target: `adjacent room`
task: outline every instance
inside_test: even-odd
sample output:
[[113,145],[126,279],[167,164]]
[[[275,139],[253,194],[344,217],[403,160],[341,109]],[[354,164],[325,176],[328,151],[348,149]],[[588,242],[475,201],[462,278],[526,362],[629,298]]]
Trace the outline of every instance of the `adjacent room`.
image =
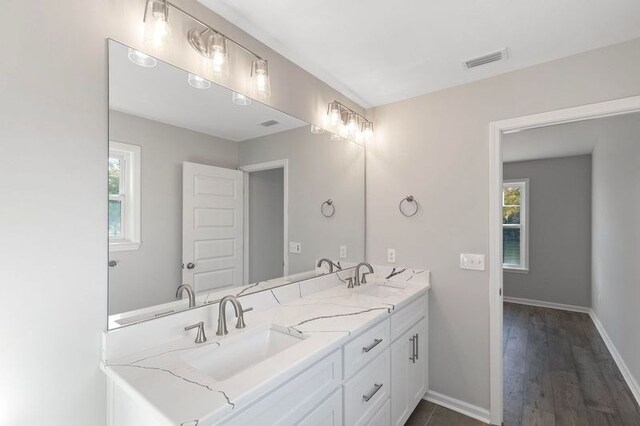
[[0,288],[0,426],[483,426],[640,426],[640,1],[583,2],[578,0],[389,1],[133,0],[4,1],[0,18]]

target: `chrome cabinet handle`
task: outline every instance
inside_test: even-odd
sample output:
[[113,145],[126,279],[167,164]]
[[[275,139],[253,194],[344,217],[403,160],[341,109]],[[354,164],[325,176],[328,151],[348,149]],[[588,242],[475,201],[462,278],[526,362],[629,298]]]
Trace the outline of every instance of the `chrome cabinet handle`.
[[195,264],[190,262],[191,263],[187,263],[187,269],[190,269],[188,270],[194,269],[196,265]]
[[362,348],[362,350],[365,354],[366,353],[370,351],[383,341],[383,339],[374,339],[373,343],[372,343],[368,346]]
[[374,388],[368,395],[363,395],[363,402],[368,402],[383,386],[383,384],[376,384],[375,383]]
[[416,354],[415,335],[411,337],[410,340],[412,343],[412,350],[411,355],[409,359],[414,363],[415,363],[416,358]]
[[416,360],[419,359],[419,335],[417,332],[415,335],[415,358]]

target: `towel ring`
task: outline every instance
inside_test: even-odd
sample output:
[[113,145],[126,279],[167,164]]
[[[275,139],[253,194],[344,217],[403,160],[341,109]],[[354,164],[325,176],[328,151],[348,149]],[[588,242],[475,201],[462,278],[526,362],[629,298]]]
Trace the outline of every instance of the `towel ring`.
[[[320,211],[323,216],[328,218],[333,216],[335,213],[335,207],[333,203],[332,199],[329,199],[322,203]],[[326,213],[325,210],[325,205],[331,208],[331,209],[330,213]]]
[[[419,209],[419,205],[418,203],[412,195],[408,195],[408,196],[402,199],[399,204],[399,209],[401,213],[402,214],[407,217],[412,217],[416,215]],[[407,214],[403,209],[403,203],[406,203],[404,202],[410,203],[414,203],[415,205],[415,209],[413,213]]]

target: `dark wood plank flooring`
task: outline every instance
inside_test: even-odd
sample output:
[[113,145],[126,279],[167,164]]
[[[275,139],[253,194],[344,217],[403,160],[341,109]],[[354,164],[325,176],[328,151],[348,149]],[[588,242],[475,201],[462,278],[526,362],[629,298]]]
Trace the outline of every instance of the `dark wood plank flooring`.
[[556,426],[572,425],[581,426],[640,426],[640,409],[609,352],[589,316],[585,314],[509,303],[504,303],[504,425],[509,426],[525,425]]
[[422,399],[405,424],[405,426],[484,426],[484,423],[449,409]]

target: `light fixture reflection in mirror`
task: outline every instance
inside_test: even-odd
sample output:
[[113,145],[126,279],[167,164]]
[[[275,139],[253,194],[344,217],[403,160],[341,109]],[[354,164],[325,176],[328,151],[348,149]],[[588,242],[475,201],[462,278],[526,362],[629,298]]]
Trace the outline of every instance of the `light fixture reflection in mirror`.
[[189,85],[195,88],[200,89],[207,89],[211,87],[211,82],[197,75],[189,73],[188,76],[188,81]]
[[144,26],[144,46],[155,53],[164,52],[167,48],[168,43],[168,38],[170,34],[170,28],[168,20],[169,10],[167,0],[148,0],[145,7]]
[[252,62],[251,73],[251,82],[252,90],[255,96],[260,99],[268,99],[271,94],[270,80],[267,60],[261,59],[257,59]]
[[316,126],[312,124],[311,126],[310,124],[310,132],[313,134],[320,134],[324,133],[324,129],[322,127]]
[[233,92],[232,95],[232,102],[236,105],[243,106],[247,106],[251,104],[251,99],[239,93]]
[[131,48],[128,48],[128,59],[133,63],[139,66],[148,68],[157,66],[157,60],[153,57]]

